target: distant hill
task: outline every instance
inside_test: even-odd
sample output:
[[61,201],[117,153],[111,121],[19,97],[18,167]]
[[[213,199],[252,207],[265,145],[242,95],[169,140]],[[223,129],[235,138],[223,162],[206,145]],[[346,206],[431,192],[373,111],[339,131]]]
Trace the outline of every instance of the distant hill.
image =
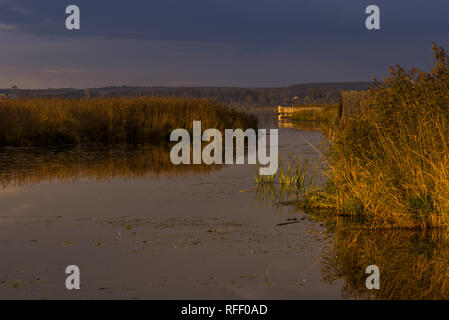
[[326,83],[317,83],[299,84],[293,85],[288,87],[291,91],[298,94],[307,92],[310,90],[316,89],[335,90],[366,90],[374,83],[370,82],[330,82]]
[[0,89],[0,95],[24,97],[55,97],[80,98],[88,96],[93,97],[99,96],[104,97],[136,96],[138,95],[163,97],[161,96],[196,98],[206,98],[218,101],[234,106],[245,106],[249,107],[260,106],[270,106],[285,105],[303,103],[327,103],[339,101],[339,90],[366,90],[373,83],[369,82],[336,82],[332,83],[318,83],[298,84],[286,87],[260,88],[218,87],[145,87],[115,86],[99,88],[77,89],[68,88],[35,90],[27,89]]

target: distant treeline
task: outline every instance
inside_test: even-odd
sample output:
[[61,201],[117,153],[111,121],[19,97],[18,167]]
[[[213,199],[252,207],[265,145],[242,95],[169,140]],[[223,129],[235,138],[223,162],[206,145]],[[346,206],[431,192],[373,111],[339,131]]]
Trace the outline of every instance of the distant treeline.
[[286,87],[270,88],[249,88],[227,87],[131,87],[127,86],[80,89],[54,89],[32,90],[16,88],[17,89],[0,89],[0,96],[26,98],[46,98],[50,97],[63,98],[108,97],[126,97],[147,96],[162,97],[185,98],[206,98],[232,106],[243,106],[247,107],[264,106],[269,106],[317,103],[333,103],[338,102],[340,95],[340,90],[366,90],[371,84],[371,82],[341,82],[339,83],[323,83],[299,84]]

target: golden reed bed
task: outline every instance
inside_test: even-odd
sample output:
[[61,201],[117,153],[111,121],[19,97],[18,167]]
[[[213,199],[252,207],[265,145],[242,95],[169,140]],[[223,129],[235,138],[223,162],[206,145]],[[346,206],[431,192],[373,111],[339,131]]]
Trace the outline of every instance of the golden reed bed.
[[0,146],[45,146],[67,144],[94,143],[141,143],[167,141],[171,131],[177,128],[191,129],[193,120],[201,120],[204,126],[221,130],[227,128],[257,128],[257,120],[254,116],[230,109],[220,103],[202,99],[137,97],[133,98],[94,98],[72,99],[41,98],[29,99],[0,99]]

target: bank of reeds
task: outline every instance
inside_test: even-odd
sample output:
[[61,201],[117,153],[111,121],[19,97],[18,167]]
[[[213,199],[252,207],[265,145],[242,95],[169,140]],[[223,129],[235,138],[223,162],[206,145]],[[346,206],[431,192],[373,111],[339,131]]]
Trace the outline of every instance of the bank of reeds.
[[29,99],[0,99],[0,146],[28,146],[33,145],[44,146],[66,144],[93,143],[141,143],[167,141],[171,131],[177,128],[184,128],[191,131],[193,120],[201,120],[203,128],[216,128],[220,130],[227,128],[254,128],[258,125],[255,117],[242,112],[231,110],[219,103],[203,99],[162,98],[148,97],[137,97],[135,98],[104,98],[62,99],[43,98]]
[[340,215],[361,216],[373,227],[384,227],[397,226],[409,228],[448,227],[449,213],[449,57],[442,48],[434,46],[435,66],[431,72],[423,72],[415,68],[407,71],[398,66],[391,69],[391,75],[382,85],[376,82],[364,109],[358,116],[345,118],[331,130],[329,135],[330,145],[327,155],[327,175],[330,182],[324,194],[326,204],[331,206],[334,212]]
[[391,76],[381,84],[376,81],[361,109],[356,116],[346,116],[332,125],[327,133],[328,143],[324,158],[325,164],[324,173],[327,179],[327,185],[311,197],[314,208],[320,208],[334,216],[347,216],[360,221],[362,226],[372,228],[386,228],[395,227],[410,228],[449,227],[449,57],[444,50],[434,45],[435,67],[429,72],[424,72],[415,68],[407,71],[398,66],[391,69]]
[[338,104],[317,104],[312,105],[305,105],[295,109],[295,111],[290,118],[294,121],[324,121],[329,122],[337,120],[338,116],[338,108],[339,108]]

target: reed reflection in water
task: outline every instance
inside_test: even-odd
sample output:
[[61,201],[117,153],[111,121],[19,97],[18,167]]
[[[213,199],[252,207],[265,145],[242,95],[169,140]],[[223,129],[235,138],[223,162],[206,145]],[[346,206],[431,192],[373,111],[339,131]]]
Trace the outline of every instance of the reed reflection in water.
[[[449,299],[449,240],[444,230],[433,230],[421,231],[400,229],[388,230],[368,230],[338,227],[332,235],[332,244],[327,251],[323,253],[322,270],[324,278],[327,282],[332,283],[339,279],[343,279],[345,283],[342,292],[344,298],[385,299]],[[365,272],[366,267],[370,265],[377,265],[380,270],[380,290],[368,290],[364,282],[368,276]]]
[[328,125],[326,122],[322,121],[292,121],[291,119],[285,118],[280,118],[278,122],[279,129],[280,128],[286,128],[299,130],[308,131],[321,131],[326,130],[326,129]]
[[[393,229],[371,229],[363,228],[363,222],[343,217],[337,218],[325,213],[318,213],[310,209],[310,217],[326,225],[329,232],[328,242],[323,248],[320,260],[322,276],[325,282],[331,285],[343,282],[342,297],[348,299],[414,299],[449,299],[449,237],[445,229],[414,230],[401,228]],[[299,196],[294,187],[294,183],[265,183],[256,185],[256,200],[271,205],[277,208],[288,206],[294,211],[305,210],[297,206]],[[368,276],[365,272],[368,265],[377,265],[380,270],[380,290],[368,290],[365,283]]]
[[104,145],[91,145],[72,148],[42,148],[36,147],[14,148],[0,148],[0,184],[1,188],[17,187],[56,180],[66,182],[75,181],[79,179],[105,180],[166,176],[171,177],[192,174],[208,174],[212,171],[221,169],[216,165],[174,165],[170,160],[170,150],[168,146],[156,146],[152,145],[134,146],[125,145],[112,147]]

